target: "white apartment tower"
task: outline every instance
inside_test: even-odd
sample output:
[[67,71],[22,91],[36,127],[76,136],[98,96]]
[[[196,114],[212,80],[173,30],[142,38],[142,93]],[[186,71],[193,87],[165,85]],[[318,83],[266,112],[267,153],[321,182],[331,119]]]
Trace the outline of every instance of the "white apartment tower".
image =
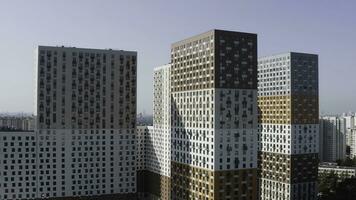
[[38,187],[37,196],[41,198],[112,195],[129,200],[136,192],[136,74],[137,56],[136,52],[117,50],[107,50],[43,46],[39,46],[36,54],[37,66],[37,90],[36,95],[37,109],[37,134],[38,178],[37,183]]
[[347,155],[351,158],[352,158],[356,157],[356,119],[355,114],[345,114],[341,117],[345,119],[346,127],[346,139],[347,151]]
[[150,170],[160,174],[166,177],[170,177],[170,172],[171,146],[170,148],[171,140],[171,113],[170,111],[171,107],[170,99],[171,101],[170,82],[170,64],[168,64],[163,66],[155,68],[154,71],[154,91],[153,122],[154,134],[152,140],[155,147],[155,153],[157,156],[158,160],[157,164],[153,166]]
[[171,199],[170,192],[171,187],[170,186],[171,182],[170,178],[171,162],[171,121],[170,103],[171,99],[170,84],[170,64],[168,64],[154,69],[154,84],[153,127],[138,127],[140,133],[144,133],[145,137],[143,137],[144,151],[145,162],[143,170],[138,172],[139,176],[139,181],[143,184],[139,187],[138,191],[146,194],[144,195],[155,199]]
[[349,135],[349,146],[350,152],[349,154],[350,158],[355,158],[356,156],[356,128],[352,128],[354,129],[350,129],[348,133]]

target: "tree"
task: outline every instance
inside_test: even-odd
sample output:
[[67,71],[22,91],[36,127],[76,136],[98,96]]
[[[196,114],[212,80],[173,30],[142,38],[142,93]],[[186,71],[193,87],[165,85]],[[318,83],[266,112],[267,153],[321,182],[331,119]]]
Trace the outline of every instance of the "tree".
[[349,167],[351,166],[356,167],[356,157],[352,159],[348,157],[346,159],[342,160],[336,160],[337,165],[340,166],[349,166]]
[[331,171],[332,172],[327,172],[319,174],[318,180],[319,186],[319,199],[322,200],[354,200],[356,196],[356,178],[346,178],[346,174],[341,174],[339,177],[335,172]]
[[356,179],[354,178],[350,179],[346,179],[338,184],[335,191],[327,200],[354,200],[356,196]]
[[336,189],[337,184],[339,179],[336,173],[332,171],[331,172],[321,173],[318,178],[319,186],[319,191],[322,197],[321,199],[326,199],[334,193]]

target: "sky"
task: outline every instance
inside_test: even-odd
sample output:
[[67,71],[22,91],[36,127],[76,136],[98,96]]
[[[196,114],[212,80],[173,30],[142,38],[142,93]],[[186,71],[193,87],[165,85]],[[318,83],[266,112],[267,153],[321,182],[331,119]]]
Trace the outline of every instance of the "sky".
[[296,1],[274,0],[263,1],[251,0],[181,0],[177,1],[161,0],[74,0],[0,0],[0,112],[21,112],[32,113],[34,109],[34,49],[39,45],[69,46],[95,48],[107,48],[138,51],[138,112],[152,113],[153,83],[153,68],[169,63],[170,57],[170,45],[175,42],[194,35],[213,29],[222,29],[254,33],[258,33],[258,56],[264,56],[291,51],[319,54],[319,79],[320,113],[325,114],[334,114],[356,110],[356,1],[352,0],[337,1],[321,0],[300,0]]

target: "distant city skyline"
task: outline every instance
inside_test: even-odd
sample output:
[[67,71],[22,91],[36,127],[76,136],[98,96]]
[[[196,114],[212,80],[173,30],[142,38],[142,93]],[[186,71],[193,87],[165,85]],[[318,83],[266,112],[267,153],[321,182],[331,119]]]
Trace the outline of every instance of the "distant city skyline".
[[356,28],[354,24],[356,17],[356,2],[350,1],[341,3],[336,1],[326,3],[322,1],[271,1],[267,2],[253,1],[181,1],[177,2],[157,1],[150,2],[136,1],[74,1],[65,0],[56,2],[38,1],[15,1],[0,1],[0,40],[2,44],[0,48],[0,89],[2,93],[0,100],[0,112],[17,112],[34,113],[34,99],[33,92],[35,87],[34,78],[35,48],[40,45],[74,46],[78,47],[124,49],[138,52],[138,83],[137,112],[152,114],[153,100],[153,68],[170,62],[169,51],[172,43],[191,35],[196,35],[211,29],[224,29],[256,33],[258,34],[258,57],[292,51],[314,53],[319,55],[320,110],[321,114],[338,114],[351,111],[356,111],[356,95],[355,91],[356,81],[356,64],[355,60],[356,52]]

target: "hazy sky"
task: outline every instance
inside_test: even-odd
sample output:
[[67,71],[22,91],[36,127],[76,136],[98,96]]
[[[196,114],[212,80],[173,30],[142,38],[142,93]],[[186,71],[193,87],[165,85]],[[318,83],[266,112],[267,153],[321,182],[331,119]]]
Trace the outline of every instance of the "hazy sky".
[[349,111],[356,111],[356,1],[352,0],[337,1],[317,0],[280,1],[274,0],[265,1],[243,0],[239,1],[235,0],[230,1],[218,0],[214,1],[202,0],[157,1],[153,0],[144,0],[140,1],[78,0],[37,1],[33,0],[0,0],[0,112],[32,112],[34,107],[33,97],[34,85],[33,81],[34,57],[34,50],[37,45],[51,45],[134,50],[138,52],[138,112],[152,113],[153,73],[153,68],[169,62],[171,43],[212,29],[222,29],[258,33],[258,49],[259,57],[289,51],[298,51],[319,54],[320,100],[320,112],[325,113],[339,113]]

